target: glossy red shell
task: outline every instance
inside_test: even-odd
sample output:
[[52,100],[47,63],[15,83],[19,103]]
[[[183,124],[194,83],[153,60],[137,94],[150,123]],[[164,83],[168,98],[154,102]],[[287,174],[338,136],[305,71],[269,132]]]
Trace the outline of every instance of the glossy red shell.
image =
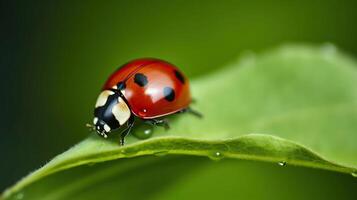
[[[189,82],[187,78],[181,73],[177,67],[167,62],[157,59],[145,58],[147,59],[140,59],[132,61],[124,65],[112,74],[104,85],[103,90],[112,88],[120,82],[125,81],[126,86],[123,94],[128,103],[133,114],[142,119],[151,119],[171,114],[188,107],[191,101]],[[147,79],[147,84],[143,86],[138,85],[135,81],[135,74],[139,73],[144,75]],[[174,100],[169,101],[165,98],[164,91],[165,86],[166,87],[172,88],[174,92]]]

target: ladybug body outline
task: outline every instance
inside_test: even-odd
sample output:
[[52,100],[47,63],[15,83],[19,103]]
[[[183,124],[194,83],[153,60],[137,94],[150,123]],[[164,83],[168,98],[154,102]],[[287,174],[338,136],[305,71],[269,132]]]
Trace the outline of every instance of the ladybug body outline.
[[118,69],[107,79],[97,100],[94,112],[94,116],[92,128],[101,136],[106,138],[108,133],[126,124],[126,127],[120,135],[120,143],[124,145],[124,138],[131,130],[134,125],[135,118],[138,118],[153,125],[161,126],[168,128],[169,126],[167,120],[161,118],[176,113],[189,112],[199,117],[202,115],[190,108],[191,98],[189,84],[188,80],[177,67],[163,60],[151,58],[144,58],[131,61],[125,64]]

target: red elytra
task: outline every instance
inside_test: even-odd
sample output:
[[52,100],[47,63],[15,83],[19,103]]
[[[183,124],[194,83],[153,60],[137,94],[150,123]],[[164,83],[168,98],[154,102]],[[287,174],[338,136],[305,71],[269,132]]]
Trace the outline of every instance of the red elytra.
[[[165,61],[151,58],[140,59],[134,60],[122,66],[109,77],[102,90],[110,89],[121,82],[125,82],[125,88],[123,94],[133,114],[142,119],[151,119],[164,116],[175,113],[188,107],[191,102],[189,83],[188,79],[181,73],[177,67]],[[144,77],[143,84],[138,84],[138,78],[141,78]],[[167,97],[167,88],[170,93]]]

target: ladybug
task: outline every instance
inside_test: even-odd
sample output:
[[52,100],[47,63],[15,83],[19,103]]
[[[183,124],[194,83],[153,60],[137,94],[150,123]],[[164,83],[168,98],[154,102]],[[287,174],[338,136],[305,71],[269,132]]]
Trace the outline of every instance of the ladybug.
[[129,134],[137,118],[142,120],[147,123],[158,126],[162,126],[166,129],[170,128],[168,122],[164,117],[177,113],[189,112],[201,118],[201,114],[191,109],[189,106],[192,101],[190,93],[189,81],[177,67],[165,61],[153,58],[135,59],[124,65],[114,72],[108,79],[104,85],[101,92],[98,97],[95,105],[94,114],[93,125],[88,125],[102,137],[107,138],[108,133],[119,128],[124,127],[120,135],[120,144],[123,145],[125,136]]

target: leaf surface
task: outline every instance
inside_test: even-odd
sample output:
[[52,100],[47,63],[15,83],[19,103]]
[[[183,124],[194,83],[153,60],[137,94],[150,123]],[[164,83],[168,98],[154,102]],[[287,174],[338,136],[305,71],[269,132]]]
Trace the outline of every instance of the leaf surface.
[[[202,120],[186,114],[177,115],[170,118],[172,128],[167,132],[156,127],[153,137],[145,140],[139,140],[132,136],[128,137],[124,147],[120,147],[115,136],[108,140],[93,136],[89,137],[66,152],[58,156],[41,168],[24,178],[4,193],[4,199],[15,198],[24,190],[33,191],[39,191],[37,181],[41,179],[52,179],[50,175],[64,170],[70,172],[79,166],[104,162],[110,163],[117,159],[122,159],[147,155],[170,155],[177,154],[182,155],[207,156],[214,160],[220,160],[224,158],[242,159],[275,162],[284,165],[296,165],[356,174],[357,162],[357,86],[357,65],[354,60],[338,52],[333,45],[325,45],[321,47],[297,46],[284,46],[259,55],[247,53],[238,60],[222,70],[196,80],[192,81],[192,93],[197,102],[192,106],[205,116]],[[77,190],[69,187],[49,194],[48,199],[62,199]],[[110,179],[109,170],[103,170],[103,176],[95,175],[100,180]],[[143,128],[134,129],[134,135],[142,135]],[[89,180],[88,184],[82,183],[77,187],[89,186],[94,183]],[[150,157],[139,161],[153,162]],[[79,178],[83,176],[79,173],[70,175]],[[119,167],[125,167],[125,163],[129,163],[130,158]],[[128,165],[128,171],[132,166]]]

